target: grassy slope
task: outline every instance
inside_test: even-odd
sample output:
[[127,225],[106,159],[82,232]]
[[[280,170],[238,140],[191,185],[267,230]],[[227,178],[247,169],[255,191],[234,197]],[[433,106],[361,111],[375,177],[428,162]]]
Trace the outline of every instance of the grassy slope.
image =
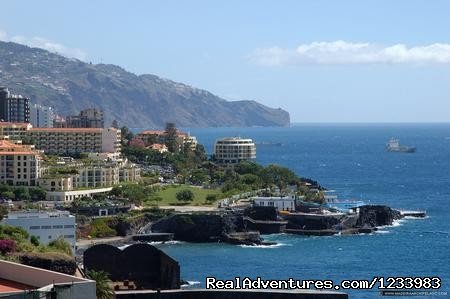
[[192,202],[187,203],[187,205],[208,205],[205,201],[207,194],[217,194],[218,198],[222,195],[220,189],[204,189],[190,186],[186,185],[172,185],[174,186],[169,186],[164,190],[158,192],[152,197],[156,200],[147,202],[147,204],[168,205],[179,205],[184,203],[179,201],[176,198],[176,193],[182,190],[187,189],[191,190],[195,196]]

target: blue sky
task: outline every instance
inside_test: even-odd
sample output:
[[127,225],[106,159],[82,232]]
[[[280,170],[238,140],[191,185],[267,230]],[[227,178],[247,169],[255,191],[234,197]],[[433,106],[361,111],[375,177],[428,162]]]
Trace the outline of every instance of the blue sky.
[[42,47],[87,61],[117,64],[132,72],[154,74],[210,91],[229,100],[255,100],[273,107],[281,107],[289,111],[293,122],[450,122],[450,1],[379,0],[375,1],[256,1],[99,1],[95,0],[61,1],[37,1],[3,0],[0,22],[0,38]]

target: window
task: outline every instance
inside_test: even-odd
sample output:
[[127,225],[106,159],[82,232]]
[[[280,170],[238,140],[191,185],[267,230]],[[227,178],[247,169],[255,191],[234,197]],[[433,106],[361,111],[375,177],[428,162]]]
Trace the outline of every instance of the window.
[[44,225],[40,228],[45,229],[51,229],[51,226],[45,225],[44,227]]
[[74,228],[74,225],[64,225],[64,228]]
[[30,226],[30,228],[28,229],[33,230],[40,229],[40,226]]
[[61,225],[53,225],[53,229],[61,229],[64,227]]

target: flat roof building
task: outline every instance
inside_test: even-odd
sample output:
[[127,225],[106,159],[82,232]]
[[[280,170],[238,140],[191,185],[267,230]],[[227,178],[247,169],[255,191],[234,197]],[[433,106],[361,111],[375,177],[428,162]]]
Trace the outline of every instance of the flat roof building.
[[15,95],[10,92],[7,87],[0,87],[0,120],[8,122],[30,122],[30,99],[19,95]]
[[235,164],[244,161],[254,159],[256,158],[256,146],[252,139],[246,139],[238,137],[225,137],[227,138],[220,139],[215,142],[214,151],[214,156],[217,162],[224,164]]
[[56,154],[74,154],[96,152],[100,152],[119,153],[121,146],[121,134],[119,129],[111,128],[31,128],[28,132],[30,137],[35,143],[37,149],[44,150],[45,153]]
[[25,212],[10,212],[2,222],[3,223],[9,225],[23,228],[28,232],[30,236],[36,236],[41,243],[46,244],[61,237],[69,243],[70,243],[73,249],[75,249],[76,241],[76,232],[75,217],[66,211],[41,212],[35,211],[29,211]]

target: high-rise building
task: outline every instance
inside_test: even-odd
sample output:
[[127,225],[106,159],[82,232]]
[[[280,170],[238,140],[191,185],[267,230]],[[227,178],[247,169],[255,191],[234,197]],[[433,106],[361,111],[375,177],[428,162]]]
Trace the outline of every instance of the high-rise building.
[[30,108],[30,121],[33,127],[46,127],[48,128],[53,127],[53,122],[55,118],[55,113],[53,108],[36,104],[32,104]]
[[7,87],[0,87],[0,120],[7,122],[17,122],[26,123],[30,122],[30,99],[19,95],[15,95],[10,92]]
[[67,116],[62,126],[69,128],[104,128],[103,112],[94,108],[87,108],[89,109],[82,110],[79,115]]

